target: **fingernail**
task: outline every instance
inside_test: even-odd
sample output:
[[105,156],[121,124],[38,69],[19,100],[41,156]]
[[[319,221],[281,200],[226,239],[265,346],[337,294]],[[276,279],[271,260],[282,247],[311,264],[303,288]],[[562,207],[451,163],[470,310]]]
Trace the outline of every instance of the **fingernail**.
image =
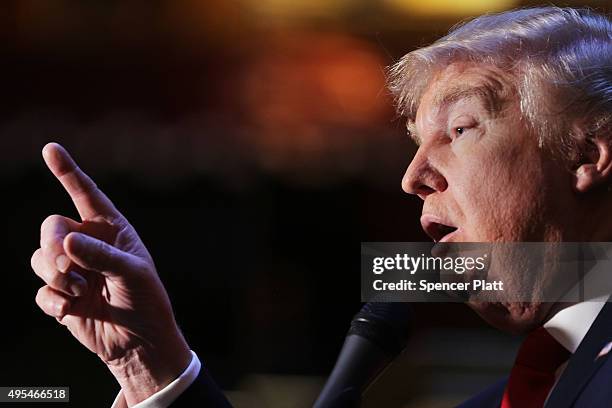
[[73,296],[78,297],[79,297],[85,294],[87,287],[86,283],[85,283],[81,281],[77,281],[72,283],[69,285],[69,290]]
[[63,316],[64,312],[64,307],[62,303],[60,302],[56,302],[58,303],[55,303],[53,307],[54,307],[56,316]]
[[61,254],[57,256],[55,261],[56,265],[56,266],[60,272],[65,272],[68,268],[70,264],[70,260],[69,259],[66,255],[62,254]]

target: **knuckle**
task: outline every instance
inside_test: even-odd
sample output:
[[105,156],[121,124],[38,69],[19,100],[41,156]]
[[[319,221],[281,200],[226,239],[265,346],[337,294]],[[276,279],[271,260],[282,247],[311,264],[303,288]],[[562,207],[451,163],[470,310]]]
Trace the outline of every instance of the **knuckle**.
[[61,247],[61,239],[53,232],[57,230],[61,224],[65,223],[64,217],[55,214],[49,216],[45,219],[41,225],[40,246],[45,250],[59,250]]
[[48,274],[47,269],[43,262],[38,262],[37,264],[33,265],[33,269],[34,273],[46,282],[47,282],[48,278]]
[[64,289],[67,285],[67,278],[57,270],[48,266],[46,262],[40,257],[32,267],[35,274],[41,278],[48,286],[58,289]]
[[42,307],[43,303],[43,299],[45,296],[46,290],[46,286],[42,286],[44,287],[39,288],[35,297],[35,302],[36,300],[37,305]]
[[37,265],[33,267],[33,270],[35,274],[46,282],[45,276],[46,276],[44,269]]
[[47,216],[41,225],[41,233],[50,229],[51,229],[63,220],[62,216],[57,214],[53,214],[48,216]]
[[43,249],[39,248],[35,250],[30,259],[30,263],[32,270],[36,270],[40,262],[40,260],[42,256],[42,250]]

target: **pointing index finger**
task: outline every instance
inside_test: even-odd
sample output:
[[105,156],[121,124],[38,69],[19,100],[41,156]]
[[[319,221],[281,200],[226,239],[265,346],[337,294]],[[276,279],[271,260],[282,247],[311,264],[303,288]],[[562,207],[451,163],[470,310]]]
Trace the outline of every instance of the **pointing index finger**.
[[98,188],[91,178],[84,173],[76,164],[67,151],[60,145],[56,143],[49,143],[43,147],[42,153],[43,158],[51,171],[60,182],[70,196],[77,209],[82,220],[88,220],[100,216],[115,218],[120,217],[120,214],[108,197]]

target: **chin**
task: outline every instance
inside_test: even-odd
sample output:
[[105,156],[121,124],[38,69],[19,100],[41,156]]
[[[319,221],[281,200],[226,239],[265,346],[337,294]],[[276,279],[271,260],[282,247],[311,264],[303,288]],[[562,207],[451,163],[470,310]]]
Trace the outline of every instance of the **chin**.
[[498,303],[469,301],[468,305],[490,325],[500,330],[514,334],[523,334],[532,331],[543,324],[552,304],[539,302],[537,303],[518,302],[514,303]]

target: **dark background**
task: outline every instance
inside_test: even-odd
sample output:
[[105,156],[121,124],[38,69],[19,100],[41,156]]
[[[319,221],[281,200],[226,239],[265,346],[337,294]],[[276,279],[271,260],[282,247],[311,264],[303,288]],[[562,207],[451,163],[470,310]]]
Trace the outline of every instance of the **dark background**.
[[[2,48],[0,130],[2,145],[0,167],[4,253],[0,385],[70,385],[72,407],[109,407],[119,387],[101,362],[76,342],[64,328],[38,310],[33,298],[42,284],[30,269],[29,258],[38,245],[40,223],[52,213],[77,217],[69,199],[44,166],[39,151],[48,140],[61,142],[132,222],[153,255],[189,343],[238,407],[306,407],[312,402],[334,361],[352,316],[360,307],[359,253],[361,241],[428,241],[419,225],[420,199],[403,194],[399,182],[414,152],[401,119],[395,116],[384,84],[384,68],[408,51],[441,37],[451,25],[468,16],[527,4],[504,1],[479,9],[477,3],[434,1],[428,6],[409,0],[377,1],[270,0],[262,1],[39,1],[2,1],[0,21]],[[517,339],[492,331],[464,306],[457,304],[416,305],[416,336],[399,363],[372,388],[365,405],[441,407],[455,403],[500,377],[512,362]],[[610,10],[606,2],[589,3],[600,10]]]

